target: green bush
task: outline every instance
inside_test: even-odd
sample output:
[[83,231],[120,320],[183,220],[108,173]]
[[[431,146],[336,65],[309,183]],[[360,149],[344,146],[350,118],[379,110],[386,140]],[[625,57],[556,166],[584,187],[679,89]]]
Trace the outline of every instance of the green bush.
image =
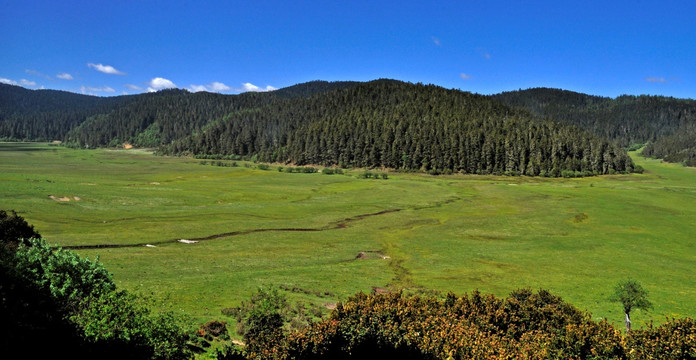
[[518,290],[505,300],[476,292],[460,297],[450,294],[443,300],[432,297],[404,296],[398,293],[366,295],[358,294],[336,308],[330,318],[314,324],[305,330],[291,333],[281,347],[268,351],[280,359],[358,359],[362,358],[455,359],[624,359],[625,354],[620,333],[605,321],[593,322],[590,316],[546,291]]
[[128,293],[124,291],[112,291],[84,301],[81,310],[70,318],[78,327],[86,340],[95,345],[108,344],[127,344],[129,349],[138,353],[144,358],[157,359],[188,359],[192,357],[187,345],[190,334],[183,325],[183,318],[170,312],[152,313],[145,299]]
[[661,359],[666,360],[689,359],[696,359],[696,321],[691,318],[685,318],[681,319],[673,319],[657,327],[650,323],[646,329],[632,330],[626,340],[626,345],[629,350],[629,359]]
[[3,210],[0,210],[0,245],[7,245],[16,248],[21,242],[28,244],[28,239],[37,239],[41,237],[39,233],[35,231],[33,226],[28,224],[23,217],[17,215],[15,211],[11,210],[9,213]]
[[16,270],[28,281],[33,283],[42,288],[48,289],[57,302],[65,307],[73,306],[89,298],[104,293],[114,291],[116,287],[111,275],[99,261],[98,258],[94,260],[83,258],[71,251],[59,249],[53,249],[42,239],[31,239],[27,245],[23,245],[18,248],[16,254]]

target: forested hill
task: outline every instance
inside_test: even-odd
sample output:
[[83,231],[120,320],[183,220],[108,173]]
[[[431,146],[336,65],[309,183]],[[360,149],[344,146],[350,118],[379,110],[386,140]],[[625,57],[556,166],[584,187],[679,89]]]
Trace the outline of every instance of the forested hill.
[[89,116],[110,111],[114,107],[121,106],[134,100],[136,96],[125,96],[105,98],[78,94],[63,91],[49,90],[28,90],[18,86],[4,84],[0,83],[0,139],[9,140],[28,140],[39,141],[62,140],[68,132],[86,120]]
[[492,97],[511,106],[526,108],[537,116],[549,118],[559,122],[575,125],[596,134],[610,139],[625,147],[637,144],[647,144],[644,155],[662,158],[669,161],[686,161],[696,165],[696,135],[693,131],[696,127],[696,101],[658,96],[621,96],[615,99],[588,95],[569,91],[545,88],[535,88],[526,90],[505,92]]
[[274,102],[255,108],[236,111],[206,126],[204,130],[163,147],[162,152],[169,154],[219,154],[256,155],[260,161],[363,167],[382,167],[441,172],[486,173],[502,174],[507,173],[560,176],[566,173],[601,174],[615,172],[631,171],[633,164],[624,151],[606,140],[571,126],[535,119],[525,110],[515,109],[487,97],[430,85],[411,84],[392,80],[377,80],[302,98]]
[[283,100],[291,101],[295,99],[329,91],[354,86],[355,82],[339,82],[313,81],[270,92],[249,92],[237,95],[224,95],[216,93],[203,92],[191,93],[185,90],[164,90],[156,93],[142,94],[133,102],[107,113],[92,117],[70,133],[65,140],[69,143],[76,144],[82,147],[96,147],[108,145],[113,146],[125,142],[144,147],[155,147],[167,144],[201,130],[210,123],[219,120],[232,113],[245,112]]
[[[315,81],[271,92],[230,95],[203,92],[193,93],[183,90],[168,90],[140,95],[101,98],[58,92],[44,93],[20,89],[34,95],[66,96],[63,100],[36,107],[31,106],[3,105],[0,138],[43,140],[61,139],[74,146],[85,147],[117,146],[126,142],[137,146],[158,147],[164,154],[197,154],[254,156],[262,161],[332,166],[377,167],[444,172],[544,175],[554,176],[600,174],[631,171],[634,166],[624,150],[606,140],[572,126],[534,117],[528,110],[511,108],[489,97],[428,85],[406,83],[393,80],[378,80],[365,83]],[[3,95],[3,102],[14,103],[13,97]]]

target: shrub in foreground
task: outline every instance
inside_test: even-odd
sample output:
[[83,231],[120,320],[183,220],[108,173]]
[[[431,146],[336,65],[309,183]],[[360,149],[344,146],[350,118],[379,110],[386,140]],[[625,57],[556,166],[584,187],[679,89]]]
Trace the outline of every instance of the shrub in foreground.
[[[460,297],[450,294],[444,300],[432,297],[407,296],[397,293],[368,295],[360,293],[337,307],[329,318],[313,324],[305,329],[281,335],[261,351],[247,352],[247,358],[302,359],[353,359],[376,358],[428,359],[624,359],[625,355],[620,332],[605,321],[595,322],[585,313],[546,291],[518,290],[505,300],[476,292]],[[219,359],[239,358],[241,351],[230,349],[228,356],[220,353]]]
[[20,352],[31,358],[57,358],[64,357],[73,359],[112,358],[147,359],[186,359],[192,356],[186,343],[189,335],[179,318],[170,313],[152,313],[142,298],[123,291],[117,291],[111,275],[98,260],[83,258],[71,251],[51,248],[43,239],[29,239],[15,248],[0,243],[0,345],[7,352]]
[[626,340],[629,355],[629,359],[661,359],[666,360],[689,359],[696,359],[696,321],[691,318],[685,318],[681,319],[673,319],[657,327],[650,323],[646,329],[632,330]]

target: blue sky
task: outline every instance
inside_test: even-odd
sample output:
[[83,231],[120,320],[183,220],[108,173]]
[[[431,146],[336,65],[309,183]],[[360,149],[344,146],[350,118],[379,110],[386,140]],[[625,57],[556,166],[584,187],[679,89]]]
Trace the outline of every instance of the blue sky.
[[138,93],[170,87],[231,93],[268,90],[313,80],[369,80],[387,78],[432,84],[484,94],[534,87],[551,87],[613,97],[623,94],[653,94],[696,99],[696,1],[418,1],[145,1],[68,1],[0,0],[0,82],[16,84],[32,89],[44,88],[107,96]]

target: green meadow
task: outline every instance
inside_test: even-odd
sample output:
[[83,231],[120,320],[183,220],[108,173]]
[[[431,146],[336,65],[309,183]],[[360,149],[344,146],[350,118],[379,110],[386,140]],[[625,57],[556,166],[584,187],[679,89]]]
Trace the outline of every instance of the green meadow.
[[[670,317],[696,316],[696,170],[632,155],[634,161],[644,167],[646,173],[571,179],[389,173],[387,179],[362,179],[360,169],[335,175],[278,172],[277,165],[263,171],[251,163],[239,162],[237,167],[212,166],[197,159],[155,156],[144,150],[74,150],[49,144],[0,144],[0,209],[14,209],[54,245],[75,248],[82,256],[99,258],[112,273],[119,287],[154,295],[199,322],[217,319],[230,321],[220,310],[238,305],[260,285],[280,286],[290,299],[322,306],[340,301],[357,292],[370,292],[374,287],[417,293],[466,293],[477,290],[502,296],[517,288],[547,289],[598,318],[607,318],[621,329],[623,317],[621,306],[608,300],[616,282],[629,278],[638,280],[649,292],[654,309],[631,314],[638,327],[650,320],[659,323]],[[197,240],[195,244],[181,243],[178,239]],[[119,245],[123,247],[94,247],[98,245]]]

